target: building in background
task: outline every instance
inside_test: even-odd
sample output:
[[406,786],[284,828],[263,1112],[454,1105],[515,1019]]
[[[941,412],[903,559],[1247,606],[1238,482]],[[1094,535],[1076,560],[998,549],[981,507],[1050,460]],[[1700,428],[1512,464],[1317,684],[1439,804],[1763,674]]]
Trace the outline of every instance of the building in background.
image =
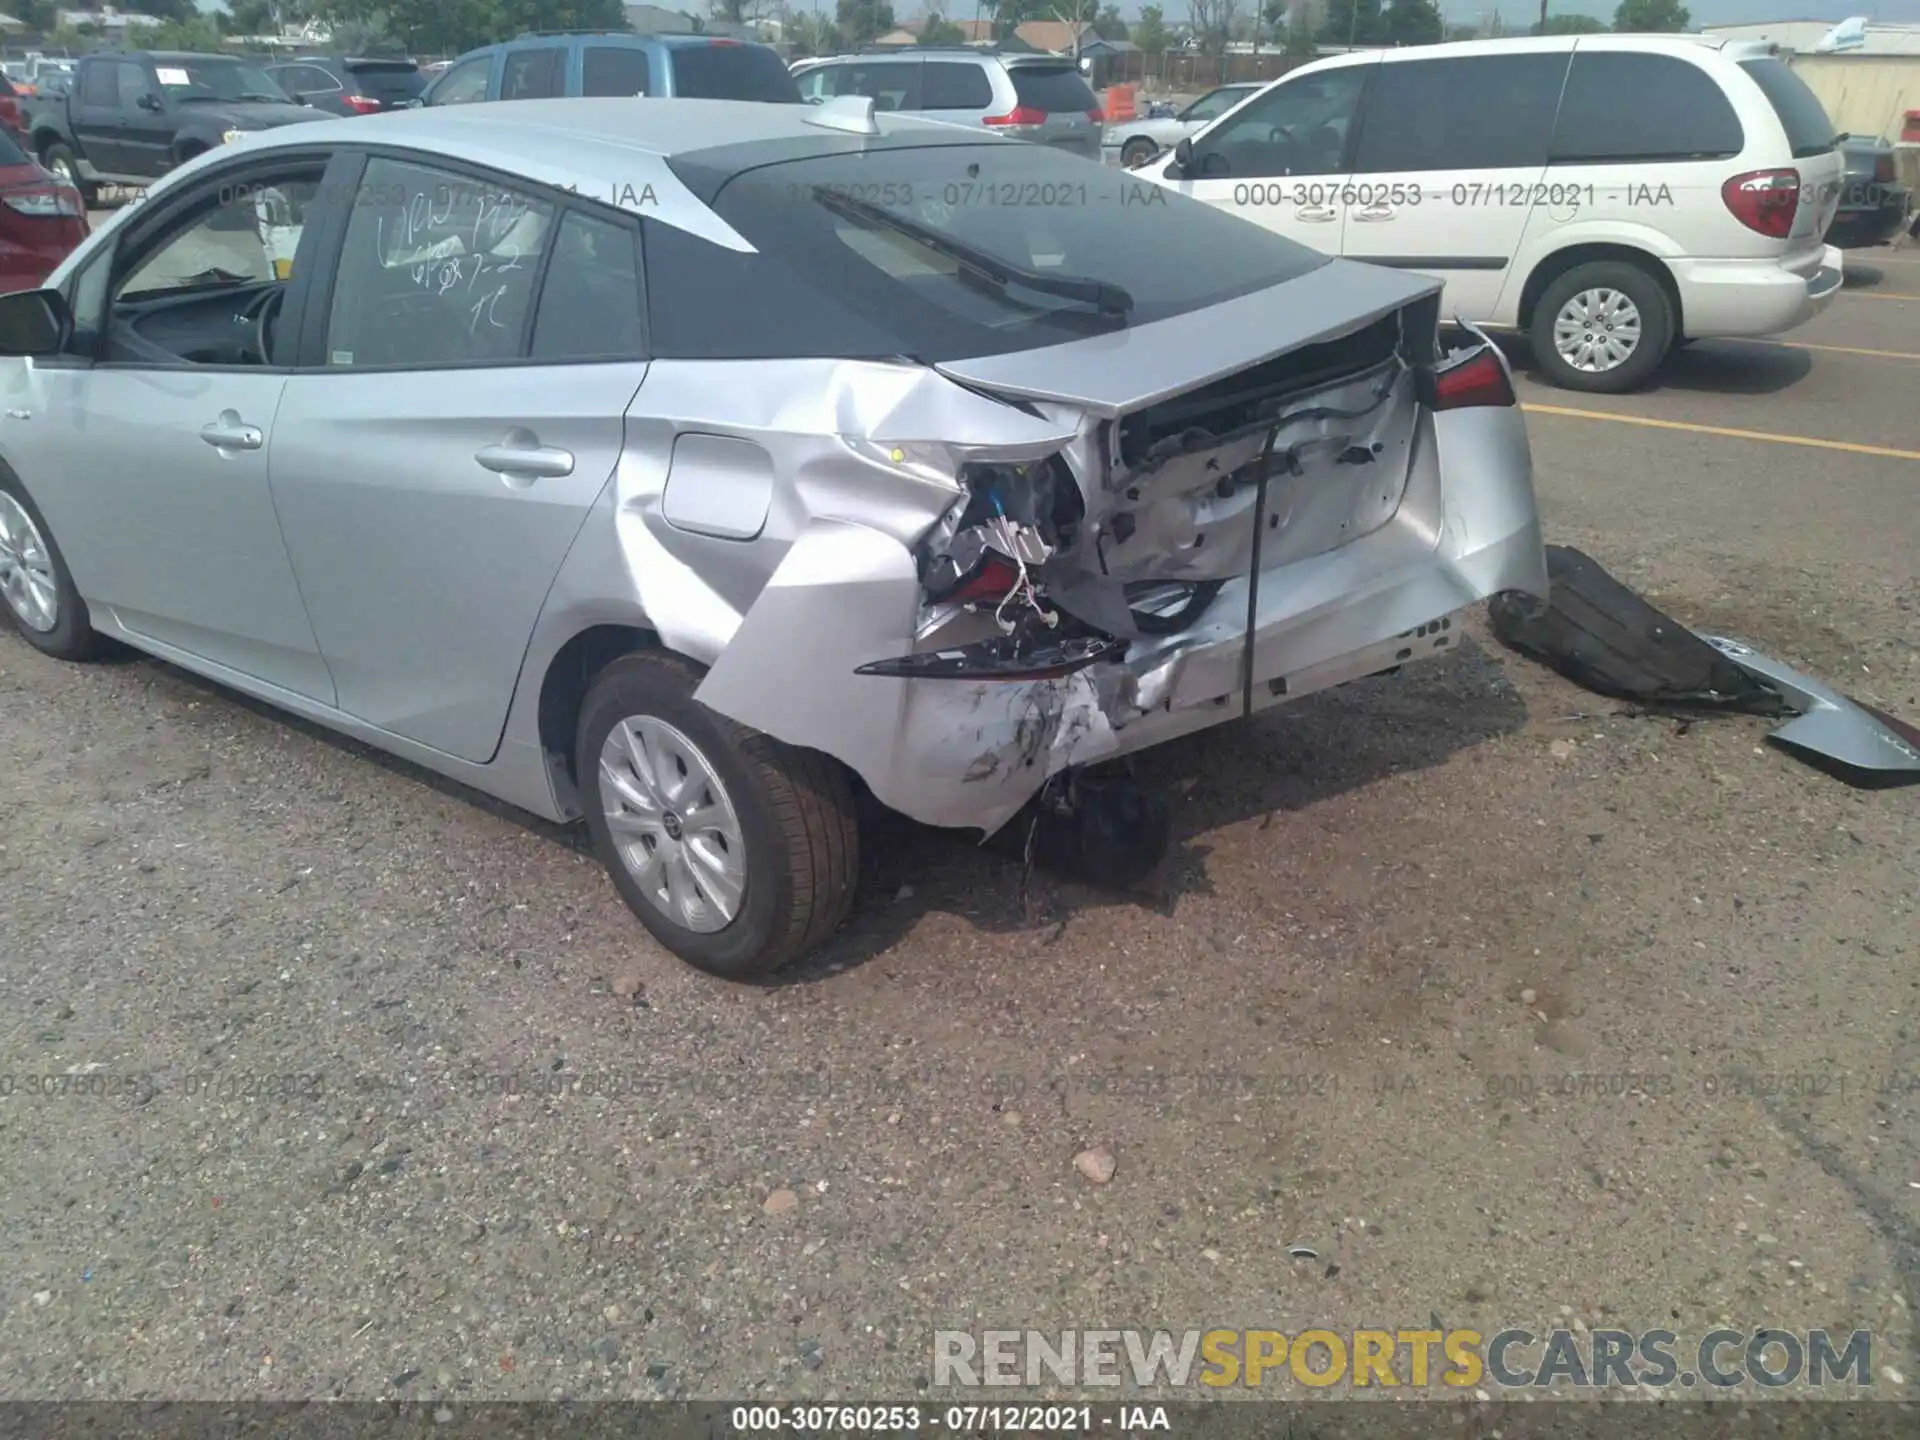
[[1899,140],[1907,111],[1920,110],[1920,26],[1866,23],[1860,44],[1835,53],[1818,53],[1815,48],[1835,26],[1826,20],[1792,20],[1702,27],[1704,33],[1721,39],[1773,43],[1787,53],[1795,70],[1820,98],[1837,129],[1848,133]]

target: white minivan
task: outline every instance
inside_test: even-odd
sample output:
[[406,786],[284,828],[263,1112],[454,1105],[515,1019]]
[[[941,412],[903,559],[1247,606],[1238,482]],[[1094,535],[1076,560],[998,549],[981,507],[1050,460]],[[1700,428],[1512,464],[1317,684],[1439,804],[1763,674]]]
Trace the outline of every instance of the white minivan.
[[1841,251],[1823,242],[1840,200],[1844,166],[1833,127],[1818,98],[1770,46],[1681,36],[1587,35],[1477,41],[1341,55],[1292,70],[1138,173],[1327,253],[1442,278],[1449,315],[1528,334],[1542,375],[1562,388],[1621,393],[1645,383],[1675,345],[1700,337],[1775,335],[1824,310],[1842,285]]

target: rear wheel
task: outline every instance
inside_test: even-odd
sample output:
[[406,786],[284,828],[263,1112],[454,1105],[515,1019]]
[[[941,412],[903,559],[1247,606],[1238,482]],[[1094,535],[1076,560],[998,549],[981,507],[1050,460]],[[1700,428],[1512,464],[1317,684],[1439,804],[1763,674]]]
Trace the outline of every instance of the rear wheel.
[[41,158],[42,165],[62,182],[78,191],[86,208],[91,210],[97,207],[99,195],[98,188],[82,179],[74,152],[65,143],[55,142],[47,147]]
[[87,607],[79,595],[64,560],[36,506],[14,478],[0,472],[0,597],[21,635],[31,646],[55,658],[77,662],[92,658],[104,648],[104,639],[92,629]]
[[789,746],[718,715],[694,699],[699,672],[680,657],[649,650],[615,659],[595,678],[583,706],[574,754],[595,846],[624,900],[661,944],[694,967],[727,979],[763,978],[827,940],[850,911],[858,875],[859,839],[854,792],[845,769],[825,755]]
[[1636,389],[1652,377],[1671,349],[1675,328],[1672,309],[1664,289],[1651,274],[1637,266],[1619,261],[1604,261],[1576,266],[1549,285],[1536,306],[1529,332],[1536,364],[1546,379],[1559,388],[1598,393],[1622,393]]

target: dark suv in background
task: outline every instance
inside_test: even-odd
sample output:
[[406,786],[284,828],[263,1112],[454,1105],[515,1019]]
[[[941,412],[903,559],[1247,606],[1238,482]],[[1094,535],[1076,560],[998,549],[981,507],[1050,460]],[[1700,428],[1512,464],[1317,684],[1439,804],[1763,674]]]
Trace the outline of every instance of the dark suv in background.
[[335,114],[345,115],[366,114],[404,107],[427,88],[427,80],[414,60],[401,58],[305,56],[265,66],[268,74],[296,100]]
[[534,32],[460,56],[428,88],[418,102],[429,106],[502,100],[592,96],[641,96],[716,99],[800,104],[801,95],[785,64],[771,47],[752,42],[696,34],[639,35],[628,32],[567,32]]

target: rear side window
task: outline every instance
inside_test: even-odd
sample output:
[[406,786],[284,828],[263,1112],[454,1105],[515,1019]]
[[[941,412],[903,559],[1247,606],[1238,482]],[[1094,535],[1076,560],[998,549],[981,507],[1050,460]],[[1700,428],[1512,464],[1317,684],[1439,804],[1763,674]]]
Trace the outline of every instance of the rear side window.
[[82,77],[81,96],[82,102],[87,105],[109,107],[116,106],[118,99],[118,80],[116,63],[104,59],[82,66],[80,72]]
[[1760,58],[1740,62],[1741,66],[1765,94],[1781,123],[1796,159],[1820,155],[1834,147],[1836,131],[1821,101],[1789,65],[1775,58]]
[[981,66],[952,62],[926,62],[922,68],[922,90],[920,109],[985,110],[993,104],[993,86]]
[[390,105],[417,97],[424,89],[426,83],[417,66],[410,63],[359,62],[347,66],[353,81],[362,93]]
[[774,50],[760,45],[713,44],[678,46],[671,51],[674,94],[680,97],[778,103],[803,103],[793,77]]
[[586,96],[611,97],[647,96],[650,89],[649,61],[646,51],[630,46],[595,45],[587,47],[583,54],[582,94]]
[[624,224],[575,211],[565,214],[558,231],[537,306],[530,357],[537,361],[624,359],[644,356],[644,306],[634,230]]
[[1564,52],[1383,63],[1376,67],[1367,97],[1354,168],[1358,173],[1533,168],[1545,165],[1553,119],[1566,76],[1568,55]]
[[1100,108],[1100,103],[1077,68],[1069,64],[1060,66],[1008,66],[1019,105],[1052,113],[1087,112]]
[[18,166],[32,163],[28,156],[4,126],[0,126],[0,166]]
[[1575,52],[1554,130],[1550,159],[1555,163],[1647,162],[1730,158],[1744,149],[1744,134],[1737,115],[1716,82],[1703,69],[1677,57],[1650,53],[1582,50]]
[[556,45],[539,48],[510,52],[506,59],[500,98],[506,100],[553,98],[562,94],[564,50]]
[[520,357],[528,310],[553,207],[519,191],[440,169],[376,157],[367,163],[342,245],[327,328],[327,363],[333,367],[401,366],[432,367]]

